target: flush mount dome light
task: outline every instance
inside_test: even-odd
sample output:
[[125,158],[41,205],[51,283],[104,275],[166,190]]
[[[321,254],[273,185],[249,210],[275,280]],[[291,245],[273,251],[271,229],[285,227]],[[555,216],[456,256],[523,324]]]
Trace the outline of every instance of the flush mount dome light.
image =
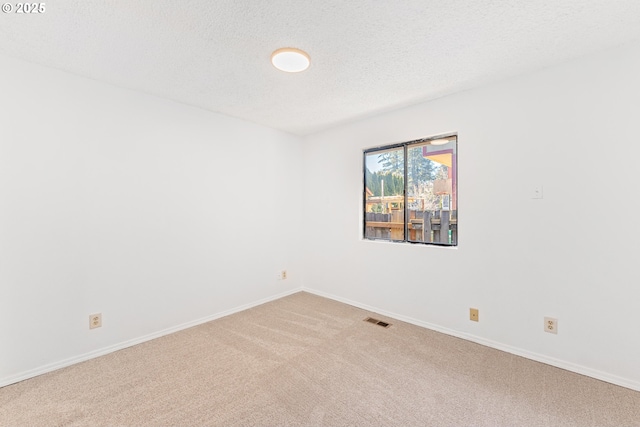
[[308,54],[300,49],[292,48],[281,48],[273,52],[271,56],[271,62],[279,70],[292,73],[304,71],[310,66],[310,58]]
[[449,139],[445,139],[438,139],[429,141],[429,144],[432,145],[444,145],[448,143],[449,143]]

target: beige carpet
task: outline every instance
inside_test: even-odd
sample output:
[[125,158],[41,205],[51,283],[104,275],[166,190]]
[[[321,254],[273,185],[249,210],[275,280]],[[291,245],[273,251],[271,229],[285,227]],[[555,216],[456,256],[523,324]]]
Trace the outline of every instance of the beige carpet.
[[388,329],[361,321],[372,313],[306,293],[298,294],[121,351],[0,389],[0,426],[446,426],[640,426],[640,393],[380,316],[373,316],[393,323]]

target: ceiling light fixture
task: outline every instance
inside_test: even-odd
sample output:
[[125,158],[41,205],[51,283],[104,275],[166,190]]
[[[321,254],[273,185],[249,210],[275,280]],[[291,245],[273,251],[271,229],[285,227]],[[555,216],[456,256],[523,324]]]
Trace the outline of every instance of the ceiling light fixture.
[[279,70],[292,73],[304,71],[310,66],[310,58],[308,54],[300,49],[292,48],[281,48],[273,52],[271,56],[271,62]]
[[429,144],[432,145],[444,145],[448,143],[449,143],[449,139],[435,139],[437,140],[433,140],[429,141]]

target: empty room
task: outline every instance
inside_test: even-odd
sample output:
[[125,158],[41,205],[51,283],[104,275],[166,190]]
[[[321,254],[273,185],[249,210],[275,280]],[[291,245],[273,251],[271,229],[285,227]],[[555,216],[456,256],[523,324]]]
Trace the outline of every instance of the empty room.
[[40,3],[3,2],[0,17],[0,426],[640,426],[640,273],[638,269],[640,154],[640,2],[633,0],[436,1],[432,0],[295,2],[290,0],[96,1],[60,0]]

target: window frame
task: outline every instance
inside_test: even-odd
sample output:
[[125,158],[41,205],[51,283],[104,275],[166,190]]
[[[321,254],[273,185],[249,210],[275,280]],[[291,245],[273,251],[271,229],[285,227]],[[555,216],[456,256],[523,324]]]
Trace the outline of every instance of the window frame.
[[[458,146],[459,136],[457,132],[451,132],[404,142],[384,145],[363,149],[362,159],[363,163],[362,168],[362,177],[363,181],[361,215],[362,213],[362,240],[370,241],[398,243],[404,243],[451,248],[457,248],[459,241],[457,234],[459,213],[458,210]],[[423,144],[440,139],[446,138],[455,138],[454,163],[456,167],[452,167],[452,174],[453,188],[450,203],[454,200],[453,193],[455,193],[455,210],[451,208],[450,212],[456,212],[456,236],[451,243],[415,241],[409,239],[409,225],[408,180],[408,149],[413,145]],[[367,211],[367,167],[366,163],[367,155],[377,152],[389,151],[398,149],[402,147],[403,155],[403,194],[404,204],[403,215],[404,231],[402,240],[382,238],[367,237],[367,221],[366,217]]]

